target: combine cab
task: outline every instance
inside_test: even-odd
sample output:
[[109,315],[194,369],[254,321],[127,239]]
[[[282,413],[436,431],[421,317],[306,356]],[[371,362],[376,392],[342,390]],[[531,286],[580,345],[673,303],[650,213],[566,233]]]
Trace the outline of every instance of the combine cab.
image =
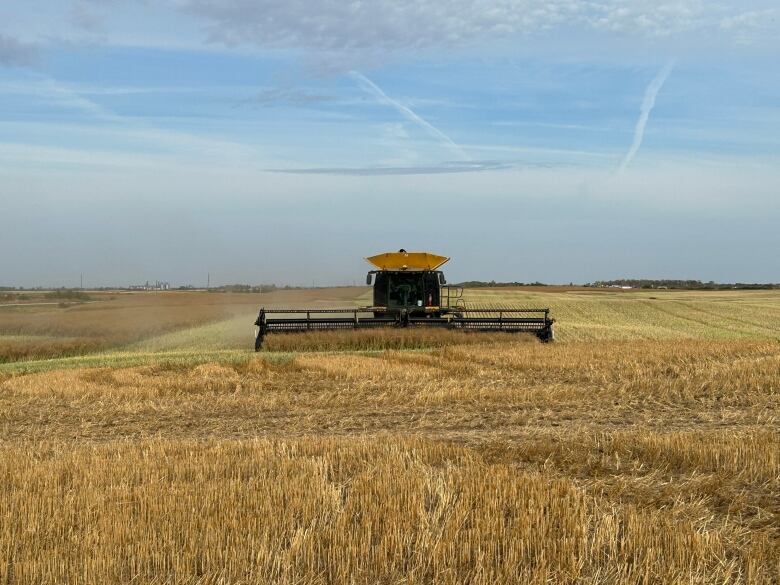
[[549,308],[508,309],[504,308],[465,308],[460,287],[448,286],[443,273],[439,269],[449,258],[425,252],[400,252],[379,254],[366,259],[376,268],[367,274],[367,285],[373,284],[373,305],[368,307],[336,309],[261,309],[256,322],[255,351],[261,350],[265,336],[271,333],[290,333],[312,331],[378,328],[382,327],[439,328],[466,331],[497,331],[534,334],[544,342],[554,341],[553,320],[549,315]]

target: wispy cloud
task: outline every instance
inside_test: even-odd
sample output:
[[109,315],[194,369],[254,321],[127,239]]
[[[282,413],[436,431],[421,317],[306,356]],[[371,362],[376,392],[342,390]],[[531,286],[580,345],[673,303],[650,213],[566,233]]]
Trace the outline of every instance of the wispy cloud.
[[70,9],[69,20],[80,29],[92,32],[98,31],[103,22],[103,18],[97,11],[98,7],[98,3],[82,0],[76,0]]
[[398,165],[383,165],[360,167],[317,167],[284,169],[280,168],[264,169],[268,172],[299,175],[330,175],[363,176],[425,175],[440,174],[475,173],[516,169],[537,169],[558,168],[572,165],[559,163],[545,162],[530,163],[525,161],[497,160],[485,160],[481,161],[459,162],[444,162],[439,164],[406,166]]
[[300,89],[285,87],[281,87],[263,90],[251,97],[241,101],[241,105],[251,105],[267,107],[280,106],[292,106],[301,107],[321,103],[335,101],[335,97],[330,95],[314,93]]
[[55,79],[38,73],[30,73],[29,77],[33,82],[18,87],[33,98],[61,108],[65,108],[83,114],[89,122],[88,128],[104,135],[114,135],[114,143],[133,144],[152,144],[166,149],[176,155],[190,154],[194,153],[212,157],[219,156],[235,160],[257,161],[262,154],[258,149],[248,144],[198,135],[158,126],[138,117],[128,117],[120,115],[71,87],[61,83]]
[[37,46],[23,42],[0,32],[0,65],[13,66],[24,66],[32,64],[38,56],[39,50]]
[[701,31],[719,31],[721,21],[734,22],[734,29],[742,25],[739,16],[745,9],[742,3],[719,0],[602,0],[598,2],[578,2],[571,0],[551,0],[541,3],[530,0],[505,0],[497,3],[480,0],[441,0],[437,2],[419,2],[411,0],[374,0],[370,2],[312,2],[298,1],[280,2],[236,0],[176,0],[182,10],[206,20],[212,40],[230,45],[243,44],[305,48],[328,52],[383,53],[443,46],[469,45],[478,39],[494,39],[557,29],[581,31],[601,31],[654,38]]
[[452,152],[456,154],[461,160],[470,160],[471,158],[462,147],[455,142],[447,135],[424,119],[408,107],[389,96],[373,82],[364,75],[354,70],[349,73],[366,92],[374,96],[379,101],[394,108],[407,119],[421,128],[435,138]]
[[653,79],[647,87],[644,96],[640,109],[640,114],[635,127],[634,136],[633,141],[622,162],[619,168],[619,172],[623,171],[630,165],[641,146],[649,117],[655,105],[657,96],[670,74],[675,64],[673,60],[664,66]]
[[777,39],[780,32],[780,9],[776,8],[750,10],[724,18],[721,22],[721,28],[733,34],[735,39],[739,44],[748,45],[758,42],[767,37],[773,37]]
[[35,73],[30,76],[36,80],[35,94],[40,99],[47,100],[54,104],[76,110],[93,118],[104,122],[117,123],[125,123],[124,118],[116,114],[111,110],[84,96],[79,92],[45,75]]

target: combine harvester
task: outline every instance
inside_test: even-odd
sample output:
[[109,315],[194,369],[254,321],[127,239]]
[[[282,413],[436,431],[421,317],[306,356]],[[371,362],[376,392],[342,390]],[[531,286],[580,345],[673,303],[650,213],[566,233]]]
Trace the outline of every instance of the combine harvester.
[[381,254],[365,259],[377,268],[368,272],[366,284],[373,285],[373,306],[337,309],[261,309],[256,322],[255,350],[259,352],[266,336],[271,333],[295,333],[311,331],[381,328],[438,328],[462,331],[529,333],[536,335],[543,342],[554,341],[553,322],[548,308],[466,308],[462,298],[463,288],[447,285],[444,275],[439,269],[449,258],[425,252],[407,252],[403,250]]

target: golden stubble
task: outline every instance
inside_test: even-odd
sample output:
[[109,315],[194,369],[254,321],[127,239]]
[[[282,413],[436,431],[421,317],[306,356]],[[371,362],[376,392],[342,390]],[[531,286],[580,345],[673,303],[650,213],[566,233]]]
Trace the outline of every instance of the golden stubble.
[[8,583],[259,583],[770,583],[778,581],[780,552],[780,436],[779,429],[780,347],[775,341],[720,341],[539,344],[488,338],[476,342],[415,351],[300,353],[280,362],[263,353],[237,365],[217,363],[61,370],[0,379],[0,574]]

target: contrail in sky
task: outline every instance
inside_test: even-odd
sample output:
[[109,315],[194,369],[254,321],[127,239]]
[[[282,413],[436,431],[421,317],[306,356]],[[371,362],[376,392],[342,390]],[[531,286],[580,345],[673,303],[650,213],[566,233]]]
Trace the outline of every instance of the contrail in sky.
[[73,109],[103,122],[113,123],[118,127],[115,131],[126,133],[127,137],[138,138],[166,145],[178,152],[185,149],[204,152],[210,156],[215,152],[232,152],[232,156],[241,156],[254,157],[258,154],[251,148],[234,143],[206,138],[184,132],[159,128],[140,119],[135,119],[118,114],[83,95],[77,90],[59,82],[53,78],[37,73],[28,76],[35,81],[34,89],[36,94],[54,101],[59,105]]
[[620,166],[618,172],[624,171],[632,161],[639,149],[642,143],[645,130],[650,114],[655,105],[656,98],[675,65],[675,61],[669,61],[659,72],[650,83],[646,89],[642,104],[641,103],[640,114],[636,124],[633,141]]
[[362,74],[356,71],[350,71],[350,75],[357,80],[361,87],[380,101],[394,108],[407,119],[423,129],[438,140],[463,160],[471,160],[471,157],[456,143],[451,138],[428,122],[406,106],[391,98],[380,88],[373,82]]

